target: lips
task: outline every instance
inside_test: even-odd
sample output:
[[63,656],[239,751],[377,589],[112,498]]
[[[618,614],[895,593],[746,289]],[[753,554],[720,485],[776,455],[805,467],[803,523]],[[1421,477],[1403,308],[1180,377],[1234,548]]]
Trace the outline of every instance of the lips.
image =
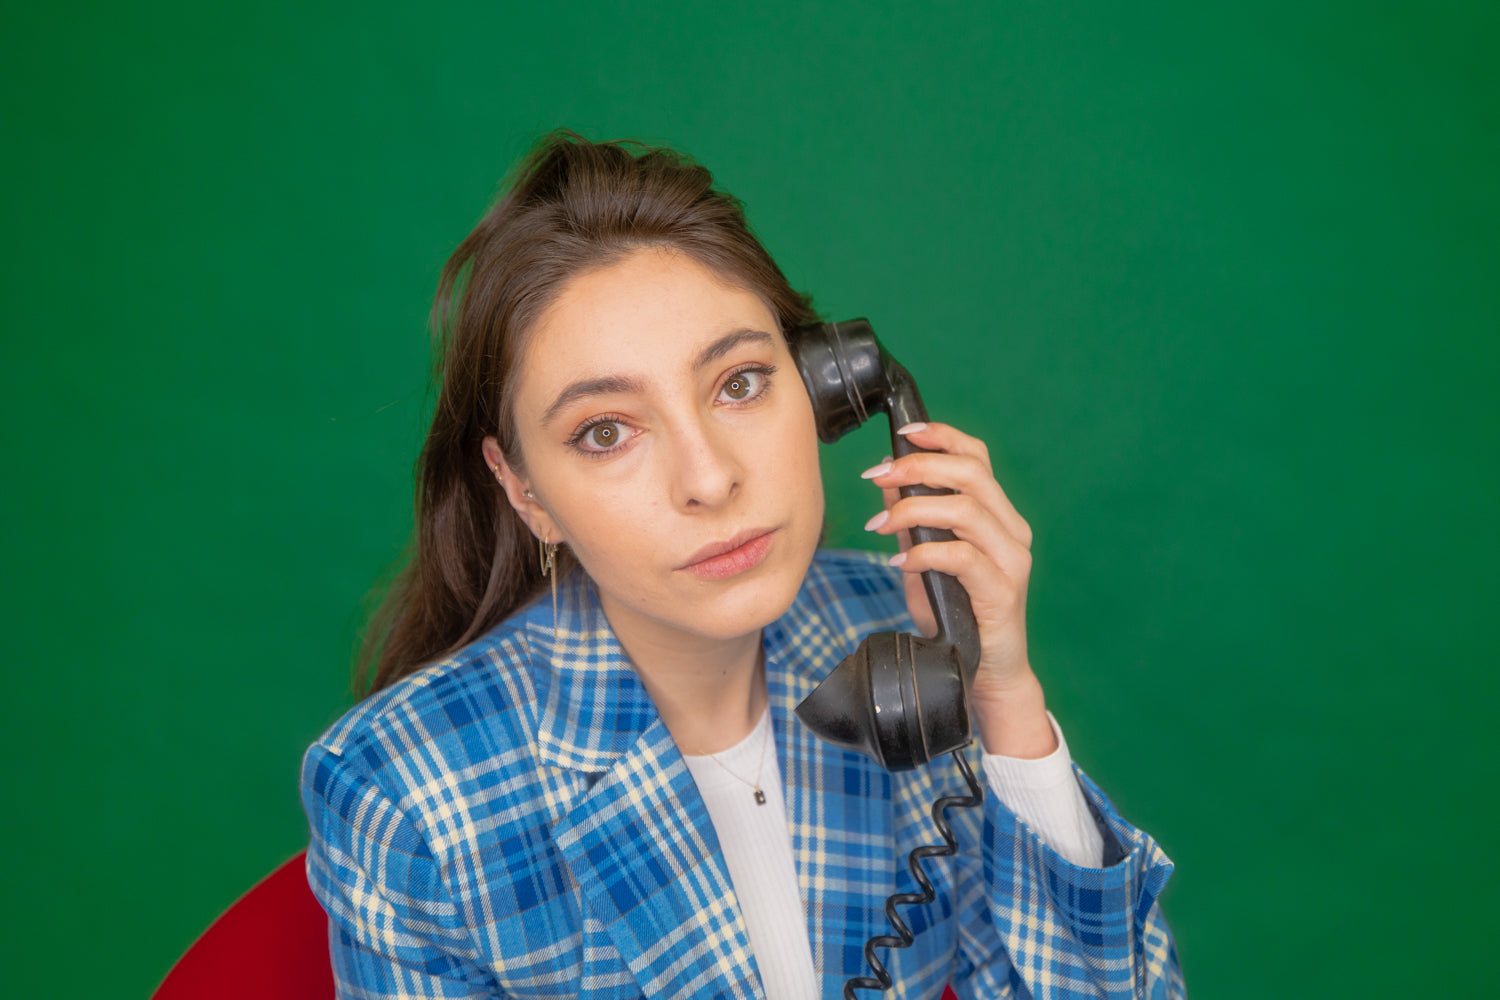
[[743,572],[759,564],[769,551],[772,535],[775,529],[757,528],[743,531],[725,541],[712,543],[697,550],[679,569],[707,579],[720,579]]

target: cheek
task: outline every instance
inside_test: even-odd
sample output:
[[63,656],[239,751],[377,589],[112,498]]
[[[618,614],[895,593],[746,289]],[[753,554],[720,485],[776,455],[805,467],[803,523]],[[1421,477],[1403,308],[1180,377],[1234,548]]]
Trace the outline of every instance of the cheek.
[[629,565],[638,558],[638,550],[649,547],[648,538],[655,520],[659,517],[648,505],[640,502],[643,493],[638,489],[613,483],[610,489],[598,489],[596,483],[580,479],[564,492],[568,497],[566,510],[554,510],[554,516],[587,569],[608,572],[611,566]]
[[601,482],[600,477],[586,474],[574,477],[566,490],[566,512],[559,511],[558,523],[565,532],[582,567],[601,589],[610,592],[617,601],[638,607],[653,606],[662,599],[667,565],[682,543],[680,516],[673,512],[659,485],[660,473],[649,461],[628,476]]
[[803,509],[821,525],[824,503],[818,440],[810,406],[803,406],[783,428],[777,458],[781,466],[780,487],[789,491]]

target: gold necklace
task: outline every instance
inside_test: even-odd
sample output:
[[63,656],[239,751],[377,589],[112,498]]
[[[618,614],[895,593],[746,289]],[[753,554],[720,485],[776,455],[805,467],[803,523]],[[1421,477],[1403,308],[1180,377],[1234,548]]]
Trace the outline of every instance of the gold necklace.
[[766,797],[761,787],[770,727],[769,717],[764,726],[760,759],[756,780],[752,783],[732,770],[720,760],[717,754],[707,754],[723,770],[742,783],[752,788],[756,805],[762,805],[766,804]]

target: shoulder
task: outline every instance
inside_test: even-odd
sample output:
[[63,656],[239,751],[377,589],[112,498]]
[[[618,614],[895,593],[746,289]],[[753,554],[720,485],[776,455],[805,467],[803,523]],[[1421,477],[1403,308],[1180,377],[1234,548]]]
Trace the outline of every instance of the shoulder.
[[528,608],[522,610],[471,644],[373,694],[354,706],[312,745],[308,758],[334,756],[380,787],[385,794],[398,802],[424,776],[460,771],[530,743],[535,729],[536,680],[527,635]]

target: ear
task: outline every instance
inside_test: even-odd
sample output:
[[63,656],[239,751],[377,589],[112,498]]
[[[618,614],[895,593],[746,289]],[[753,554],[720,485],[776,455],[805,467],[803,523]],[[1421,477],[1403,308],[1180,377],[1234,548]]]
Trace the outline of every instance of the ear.
[[534,535],[540,539],[553,542],[560,541],[560,533],[543,506],[533,494],[530,481],[515,473],[507,462],[495,436],[486,436],[481,444],[484,462],[504,490],[510,504]]

